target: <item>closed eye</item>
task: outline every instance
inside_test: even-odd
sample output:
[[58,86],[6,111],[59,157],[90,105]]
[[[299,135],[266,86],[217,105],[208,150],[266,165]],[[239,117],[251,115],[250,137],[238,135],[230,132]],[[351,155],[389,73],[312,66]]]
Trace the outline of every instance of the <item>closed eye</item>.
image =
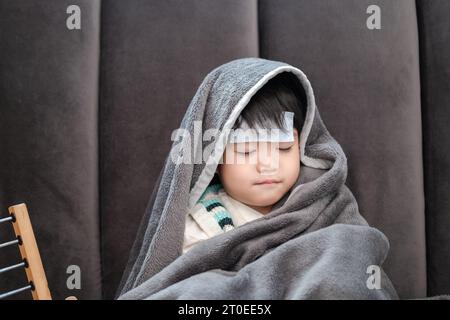
[[293,146],[291,145],[290,147],[278,148],[279,150],[283,151],[287,151],[291,150]]
[[248,155],[253,153],[257,150],[251,150],[247,151],[244,151],[240,152],[242,151],[237,151],[237,153],[245,155]]
[[236,153],[244,155],[248,155],[254,153],[256,150],[257,152],[257,144],[255,143],[235,143],[233,146]]

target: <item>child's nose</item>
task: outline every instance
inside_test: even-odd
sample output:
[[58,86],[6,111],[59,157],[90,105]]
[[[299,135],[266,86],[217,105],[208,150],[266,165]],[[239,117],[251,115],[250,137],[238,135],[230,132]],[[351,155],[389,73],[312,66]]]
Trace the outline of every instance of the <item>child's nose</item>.
[[275,172],[278,170],[279,162],[279,157],[278,152],[275,151],[271,148],[267,148],[267,150],[263,150],[259,152],[258,153],[258,159],[256,167],[257,171],[262,174],[270,174]]

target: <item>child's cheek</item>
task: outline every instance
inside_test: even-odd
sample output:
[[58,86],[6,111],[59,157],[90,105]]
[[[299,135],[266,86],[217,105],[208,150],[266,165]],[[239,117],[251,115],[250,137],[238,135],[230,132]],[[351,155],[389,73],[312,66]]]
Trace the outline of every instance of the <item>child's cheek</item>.
[[230,175],[233,180],[233,183],[239,186],[244,186],[246,187],[252,180],[251,172],[252,170],[251,165],[245,164],[236,164],[234,165],[230,165],[230,170],[231,174]]
[[298,153],[293,153],[288,156],[282,159],[281,168],[284,176],[288,185],[292,186],[297,180],[299,176],[300,172],[300,158]]

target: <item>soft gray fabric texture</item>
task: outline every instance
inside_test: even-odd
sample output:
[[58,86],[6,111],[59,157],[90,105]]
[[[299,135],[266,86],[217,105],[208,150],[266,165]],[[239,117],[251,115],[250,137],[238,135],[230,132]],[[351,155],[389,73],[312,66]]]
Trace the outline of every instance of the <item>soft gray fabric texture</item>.
[[[381,267],[389,251],[388,239],[378,230],[369,226],[359,213],[355,198],[345,184],[347,173],[347,159],[342,149],[329,133],[322,121],[315,104],[313,90],[306,76],[299,70],[285,63],[257,58],[246,58],[232,61],[211,71],[202,83],[188,108],[181,126],[193,133],[195,121],[203,120],[202,132],[210,128],[219,128],[223,131],[231,126],[252,95],[271,78],[282,72],[294,72],[307,95],[307,114],[300,137],[301,157],[301,173],[296,185],[277,203],[269,214],[235,229],[201,242],[181,256],[186,214],[192,200],[207,186],[217,166],[217,162],[193,164],[175,164],[169,155],[154,194],[150,202],[121,286],[119,299],[350,299],[397,299],[397,294],[386,274],[381,270],[381,289],[369,289],[367,268],[372,265]],[[214,154],[221,154],[226,138],[214,140]],[[171,151],[179,150],[176,140]],[[197,141],[205,148],[210,142]]]

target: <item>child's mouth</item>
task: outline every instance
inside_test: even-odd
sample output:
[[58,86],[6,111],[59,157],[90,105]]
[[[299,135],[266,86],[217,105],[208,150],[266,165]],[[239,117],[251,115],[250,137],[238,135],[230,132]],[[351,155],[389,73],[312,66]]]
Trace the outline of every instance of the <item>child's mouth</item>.
[[277,179],[261,179],[263,180],[259,180],[254,184],[257,185],[271,185],[280,183],[281,181]]

